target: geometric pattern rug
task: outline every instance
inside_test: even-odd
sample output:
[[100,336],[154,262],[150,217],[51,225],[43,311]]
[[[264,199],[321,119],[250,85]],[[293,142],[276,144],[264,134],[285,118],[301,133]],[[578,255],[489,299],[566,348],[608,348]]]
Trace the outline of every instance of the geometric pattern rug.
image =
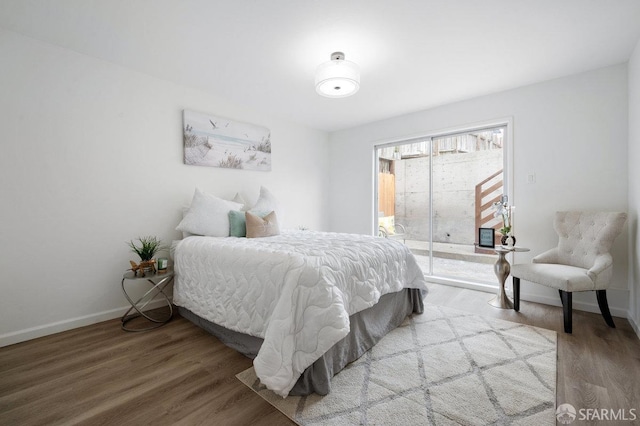
[[238,379],[299,425],[555,425],[557,337],[554,331],[476,315],[445,307],[425,304],[425,313],[408,317],[403,324],[391,332],[359,359],[347,366],[331,380],[331,392],[325,396],[314,395],[282,398],[262,386],[251,368],[237,375]]

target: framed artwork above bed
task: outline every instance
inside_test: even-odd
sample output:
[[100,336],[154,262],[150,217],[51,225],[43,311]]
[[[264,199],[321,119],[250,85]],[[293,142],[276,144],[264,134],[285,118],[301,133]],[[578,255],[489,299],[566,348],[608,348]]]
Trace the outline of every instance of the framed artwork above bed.
[[234,121],[226,118],[203,113],[183,110],[184,160],[185,164],[192,165],[264,171],[271,171],[271,151],[270,130],[262,126]]

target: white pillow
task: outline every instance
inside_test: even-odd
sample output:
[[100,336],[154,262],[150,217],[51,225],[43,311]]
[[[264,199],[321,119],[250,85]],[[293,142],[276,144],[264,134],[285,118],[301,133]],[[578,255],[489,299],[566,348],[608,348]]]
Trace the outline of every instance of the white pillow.
[[180,231],[198,235],[218,237],[225,237],[229,236],[229,225],[228,212],[231,210],[240,210],[242,204],[231,201],[227,201],[203,192],[196,188],[189,210],[176,229]]
[[259,212],[266,212],[275,211],[281,228],[283,223],[283,213],[277,200],[273,194],[264,187],[262,185],[260,188],[260,194],[258,199],[255,205],[249,210],[254,213]]
[[[188,206],[182,208],[182,218],[183,220],[186,216],[189,210],[189,207]],[[182,237],[183,239],[193,235],[194,234],[188,233],[190,232],[183,231],[182,233]]]
[[245,201],[243,197],[239,194],[241,193],[236,193],[232,201],[237,203],[242,204],[242,206],[240,210],[243,211],[247,210],[247,206]]

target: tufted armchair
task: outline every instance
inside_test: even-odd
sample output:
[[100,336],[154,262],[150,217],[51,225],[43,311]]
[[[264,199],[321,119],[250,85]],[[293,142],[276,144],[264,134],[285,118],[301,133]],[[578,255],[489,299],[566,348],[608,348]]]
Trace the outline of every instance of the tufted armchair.
[[611,212],[586,212],[573,211],[569,212],[557,212],[554,221],[554,228],[559,237],[558,246],[535,257],[532,264],[515,264],[510,268],[513,279],[514,309],[519,312],[520,279],[558,289],[563,307],[564,329],[566,333],[572,333],[572,292],[595,290],[599,307],[607,325],[616,328],[607,305],[606,290],[611,283],[613,259],[609,252],[614,240],[620,233],[627,217],[627,213]]

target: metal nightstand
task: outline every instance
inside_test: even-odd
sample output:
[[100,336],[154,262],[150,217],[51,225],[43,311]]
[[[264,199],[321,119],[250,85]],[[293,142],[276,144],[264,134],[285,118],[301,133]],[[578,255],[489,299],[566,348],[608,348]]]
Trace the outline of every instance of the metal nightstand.
[[[170,321],[173,315],[173,308],[170,300],[164,290],[174,280],[174,273],[172,269],[165,272],[157,272],[153,274],[147,273],[145,277],[137,277],[133,271],[127,271],[123,276],[121,284],[123,293],[131,306],[121,318],[121,328],[126,331],[138,332],[151,330],[160,327]],[[143,281],[153,286],[148,290],[138,300],[133,301],[127,292],[125,283],[135,283]],[[163,298],[169,309],[167,315],[161,315],[155,318],[144,311],[146,306],[159,297]],[[126,326],[128,322],[141,316],[153,324],[145,328],[130,328]]]

